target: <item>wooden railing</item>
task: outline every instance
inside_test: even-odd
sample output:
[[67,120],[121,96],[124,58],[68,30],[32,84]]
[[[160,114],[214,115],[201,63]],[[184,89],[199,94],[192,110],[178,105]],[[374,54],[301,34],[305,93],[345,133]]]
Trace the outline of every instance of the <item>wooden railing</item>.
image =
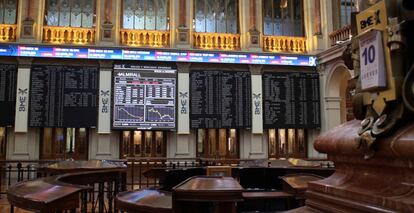
[[16,41],[16,33],[17,25],[0,24],[0,42],[12,42]]
[[95,40],[95,29],[91,28],[86,28],[66,27],[44,26],[43,29],[43,42],[47,43],[60,44],[82,44],[80,45],[89,44],[94,44]]
[[264,51],[273,52],[287,52],[302,53],[306,53],[307,49],[306,38],[302,37],[277,36],[263,36],[263,47]]
[[344,41],[348,40],[351,36],[351,25],[348,25],[344,27],[333,32],[329,34],[330,41],[332,46],[336,44],[340,41]]
[[239,34],[235,34],[213,33],[193,33],[193,46],[194,48],[203,49],[207,49],[228,50],[236,50],[240,49],[240,36]]
[[168,31],[157,31],[139,30],[121,29],[120,32],[121,39],[120,41],[122,45],[132,46],[145,47],[169,47],[170,45],[170,32]]

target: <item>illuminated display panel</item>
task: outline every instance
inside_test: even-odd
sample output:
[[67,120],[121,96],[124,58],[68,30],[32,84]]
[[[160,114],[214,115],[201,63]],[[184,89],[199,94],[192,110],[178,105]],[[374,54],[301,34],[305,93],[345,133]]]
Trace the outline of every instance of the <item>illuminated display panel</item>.
[[93,59],[122,60],[157,61],[182,62],[226,63],[231,64],[251,64],[274,65],[301,66],[308,66],[312,67],[316,66],[316,57],[307,55],[273,54],[275,53],[254,53],[232,52],[217,52],[195,51],[173,50],[155,50],[110,48],[86,47],[66,47],[62,46],[56,47],[52,46],[22,45],[7,44],[9,45],[0,45],[0,56],[40,57],[51,58]]
[[114,65],[113,84],[113,117],[112,126],[113,129],[167,129],[174,130],[176,127],[176,92],[177,72],[175,68],[170,67],[152,66],[148,66],[121,64]]

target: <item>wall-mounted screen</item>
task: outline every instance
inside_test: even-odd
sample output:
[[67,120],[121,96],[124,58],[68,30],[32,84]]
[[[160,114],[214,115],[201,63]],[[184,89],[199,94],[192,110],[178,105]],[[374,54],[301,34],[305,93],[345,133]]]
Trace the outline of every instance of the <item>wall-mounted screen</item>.
[[30,84],[29,113],[29,127],[71,127],[75,128],[88,127],[95,127],[97,123],[98,102],[98,83],[99,71],[98,67],[86,66],[43,65],[35,65],[31,67]]
[[0,64],[0,127],[10,126],[14,124],[15,117],[16,91],[17,70],[17,66],[13,64]]
[[121,64],[114,65],[113,82],[113,105],[112,128],[115,129],[167,129],[174,130],[176,127],[176,93],[177,71],[174,67],[152,66],[148,66]]
[[264,128],[320,128],[321,124],[320,119],[320,104],[319,81],[319,73],[293,72],[267,72],[263,74],[264,114],[263,120],[264,122]]
[[250,72],[238,71],[192,71],[190,74],[191,107],[190,111],[191,121],[191,128],[251,128],[251,81]]

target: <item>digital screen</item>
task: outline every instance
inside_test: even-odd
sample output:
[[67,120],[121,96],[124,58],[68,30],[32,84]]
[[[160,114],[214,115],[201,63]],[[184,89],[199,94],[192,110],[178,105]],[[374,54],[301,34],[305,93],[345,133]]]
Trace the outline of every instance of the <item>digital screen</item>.
[[251,128],[251,81],[250,72],[236,71],[191,71],[190,76],[191,80],[190,84],[191,106],[190,114],[191,122],[191,128]]
[[267,53],[219,52],[195,51],[178,50],[174,51],[170,50],[148,50],[127,48],[129,49],[96,47],[92,48],[84,47],[67,47],[61,46],[57,47],[42,45],[25,45],[5,44],[0,46],[0,56],[11,56],[34,57],[57,58],[89,59],[126,60],[153,61],[186,62],[222,63],[233,64],[251,64],[274,65],[299,66],[308,66],[312,67],[316,66],[316,56]]
[[59,127],[78,128],[95,127],[97,123],[97,115],[98,109],[97,105],[99,72],[98,67],[85,66],[41,65],[32,65],[31,72],[29,110],[29,127]]
[[263,74],[263,78],[264,110],[263,108],[264,114],[263,118],[264,124],[264,128],[320,128],[321,124],[320,115],[320,108],[319,73],[294,72],[285,72],[281,73],[277,72],[268,72]]
[[113,129],[155,129],[159,130],[166,129],[176,129],[176,93],[177,69],[170,67],[133,65],[123,64],[117,64],[114,66],[113,81],[113,105],[113,120],[112,125]]
[[13,64],[0,64],[0,127],[11,126],[14,124],[16,107],[16,96],[17,74],[17,66]]

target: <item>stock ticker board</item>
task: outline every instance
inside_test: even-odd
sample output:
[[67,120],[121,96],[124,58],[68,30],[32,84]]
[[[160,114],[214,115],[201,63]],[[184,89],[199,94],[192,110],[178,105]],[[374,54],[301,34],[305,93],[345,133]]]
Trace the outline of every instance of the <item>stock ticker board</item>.
[[264,104],[263,108],[264,114],[263,118],[264,128],[320,128],[321,124],[320,115],[320,103],[319,80],[319,73],[293,72],[265,72],[263,75],[263,84]]
[[176,128],[176,92],[177,72],[175,68],[158,66],[147,66],[123,64],[116,64],[114,67],[113,82],[113,88],[114,88],[112,125],[112,129],[168,129],[172,130]]
[[191,83],[190,81],[191,108],[190,110],[191,128],[251,128],[251,78],[249,72],[239,71],[193,71],[190,73]]
[[16,105],[16,96],[17,74],[17,65],[13,64],[0,64],[0,127],[10,126],[14,125]]
[[30,82],[29,117],[29,127],[71,127],[75,128],[88,127],[94,127],[97,125],[98,99],[98,86],[99,72],[98,67],[86,66],[45,65],[33,65],[31,69]]

